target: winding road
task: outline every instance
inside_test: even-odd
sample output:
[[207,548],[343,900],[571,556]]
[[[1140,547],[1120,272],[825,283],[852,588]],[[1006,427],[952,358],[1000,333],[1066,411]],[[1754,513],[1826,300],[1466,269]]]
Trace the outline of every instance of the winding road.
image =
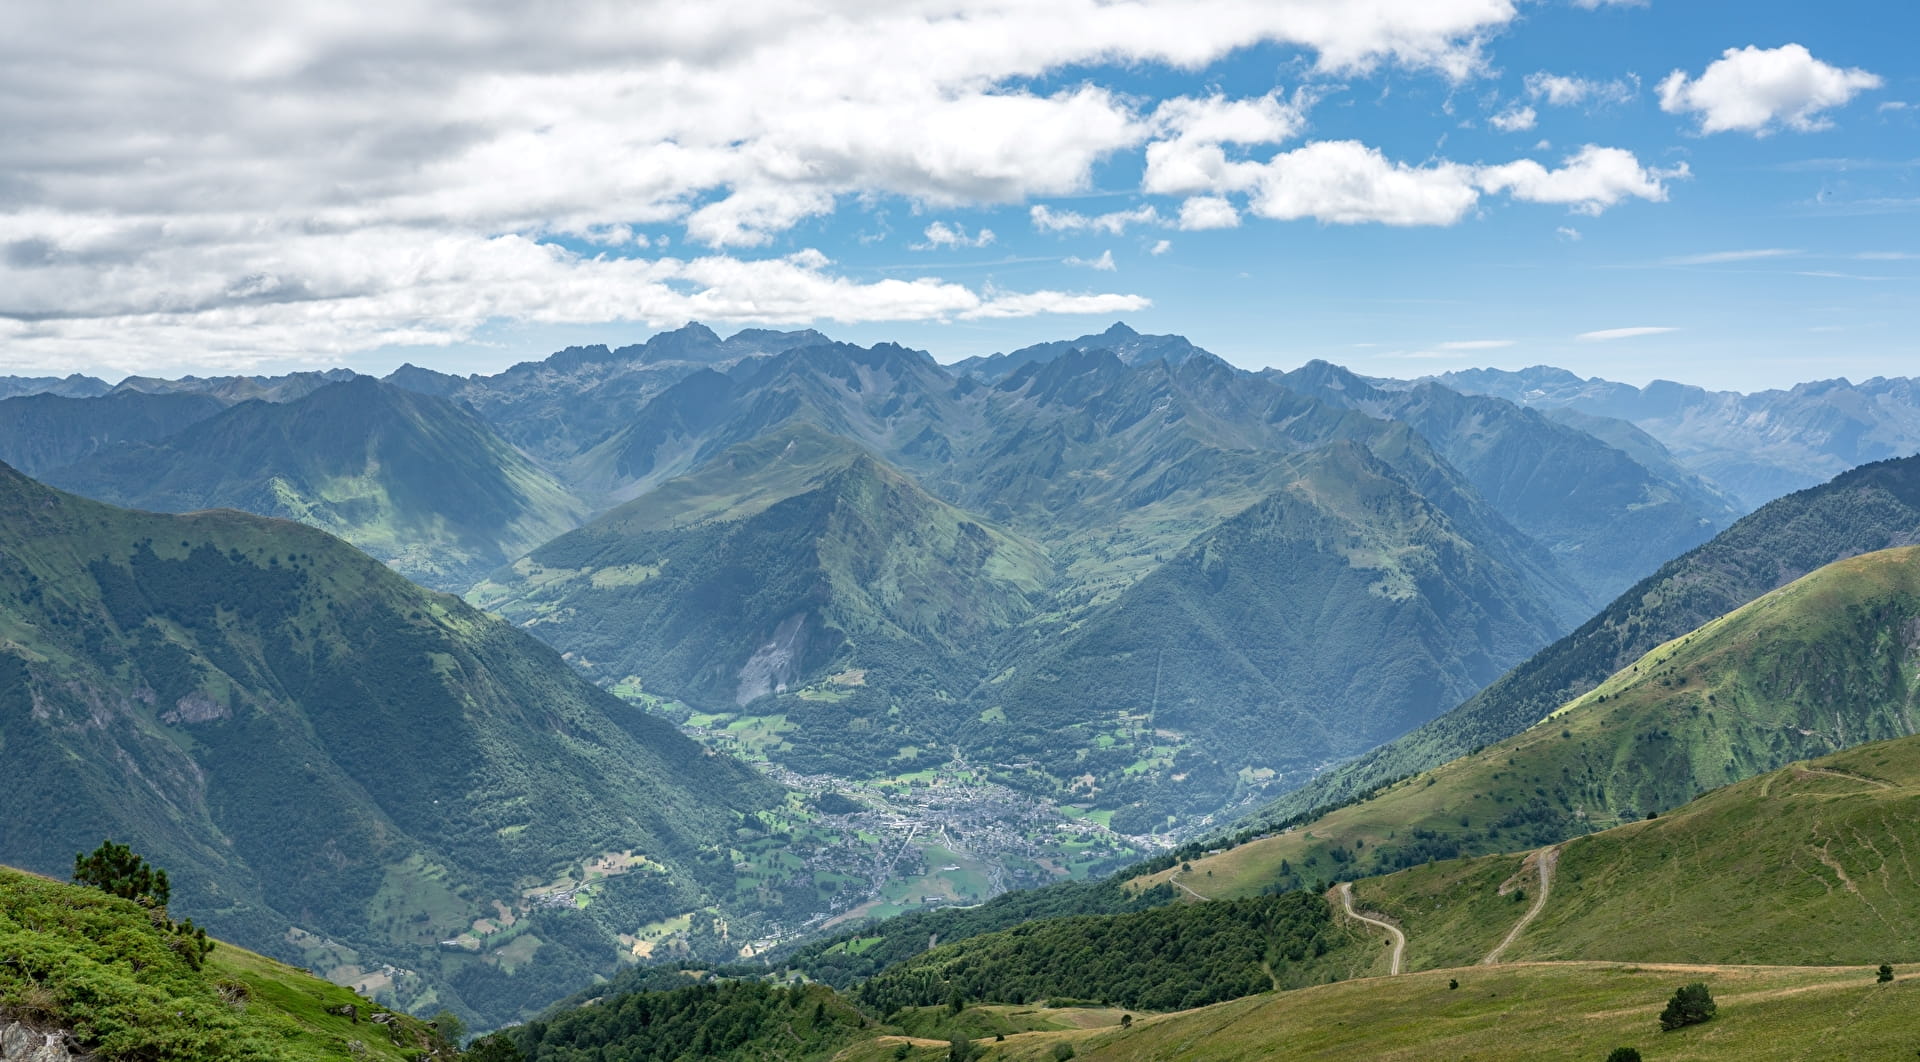
[[1393,938],[1394,944],[1391,956],[1389,976],[1401,974],[1407,940],[1403,931],[1391,923],[1358,911],[1354,908],[1351,882],[1343,882],[1338,887],[1345,913],[1358,921],[1372,925],[1384,930]]
[[1500,943],[1481,960],[1481,965],[1491,965],[1497,963],[1501,956],[1543,909],[1550,893],[1552,876],[1561,849],[1556,845],[1538,850],[1533,857],[1539,880],[1539,889],[1533,903]]

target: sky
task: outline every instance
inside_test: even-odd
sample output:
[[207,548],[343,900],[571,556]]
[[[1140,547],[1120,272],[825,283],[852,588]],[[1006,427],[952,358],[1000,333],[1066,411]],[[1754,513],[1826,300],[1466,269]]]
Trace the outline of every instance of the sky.
[[576,343],[624,344],[695,318],[717,329],[812,326],[851,342],[900,341],[947,360],[1100,331],[1117,319],[1145,332],[1176,332],[1248,369],[1326,359],[1382,377],[1546,363],[1636,384],[1656,377],[1747,391],[1812,379],[1920,373],[1920,5],[1902,0],[788,0],[309,4],[14,1],[0,7],[0,373],[207,374],[345,366],[381,373],[407,361],[449,372],[489,372]]

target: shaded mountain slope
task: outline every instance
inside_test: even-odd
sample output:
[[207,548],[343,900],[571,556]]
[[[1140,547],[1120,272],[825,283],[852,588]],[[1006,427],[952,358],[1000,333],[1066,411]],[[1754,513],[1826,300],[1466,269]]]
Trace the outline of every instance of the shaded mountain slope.
[[1862,466],[1823,485],[1778,500],[1749,515],[1707,543],[1665,565],[1570,634],[1535,655],[1451,712],[1274,803],[1261,817],[1274,821],[1348,800],[1379,785],[1465,754],[1470,749],[1517,733],[1651,649],[1836,559],[1920,541],[1920,457]]
[[210,395],[193,393],[149,394],[133,390],[92,398],[39,394],[0,400],[0,459],[33,476],[69,465],[121,444],[154,442],[227,409],[227,402]]
[[[1220,806],[1255,772],[1296,772],[1403,732],[1492,678],[1555,629],[1555,619],[1504,561],[1481,550],[1390,466],[1358,445],[1342,443],[1279,461],[1280,489],[1201,535],[1191,545],[1066,631],[1050,632],[1003,655],[1004,675],[975,696],[1027,735],[998,742],[1065,775],[1090,772],[1128,804],[1115,826],[1139,833],[1171,812]],[[1100,766],[1127,767],[1135,755],[1124,747],[1080,753],[1098,733],[1117,726],[1153,732],[1159,744],[1186,749],[1171,766],[1178,779],[1143,793],[1138,780]]]
[[299,520],[339,535],[419,581],[449,589],[462,589],[482,574],[579,524],[585,507],[467,410],[361,376],[285,404],[246,402],[152,444],[121,446],[47,474],[49,483],[116,504],[171,513],[222,507]]
[[1610,599],[1665,561],[1705,540],[1737,518],[1736,505],[1694,475],[1667,466],[1664,475],[1586,431],[1501,399],[1462,394],[1428,381],[1403,390],[1385,390],[1342,368],[1315,361],[1293,372],[1273,375],[1289,388],[1413,427],[1474,485],[1487,503],[1518,528],[1550,549],[1595,601]]
[[[8,764],[9,814],[0,817],[0,861],[57,874],[104,836],[127,841],[173,872],[175,910],[234,940],[368,985],[408,1005],[436,999],[469,1015],[501,1022],[616,965],[613,934],[705,903],[731,886],[730,863],[712,853],[742,814],[778,801],[779,793],[750,770],[703,752],[670,726],[596,689],[540,643],[448,596],[421,589],[335,538],[301,525],[226,511],[174,516],[120,510],[46,488],[0,465],[0,752]],[[629,853],[583,912],[541,903],[532,890],[609,853]],[[510,919],[527,940],[505,961],[476,937],[474,948],[441,947],[483,918]]]
[[1657,648],[1522,733],[1386,787],[1360,802],[1328,812],[1300,826],[1192,864],[1194,874],[1210,870],[1216,896],[1249,892],[1270,886],[1359,877],[1438,859],[1548,844],[1677,806],[1709,790],[1814,755],[1914,732],[1920,725],[1913,701],[1920,684],[1920,547],[1905,547],[1838,561]]

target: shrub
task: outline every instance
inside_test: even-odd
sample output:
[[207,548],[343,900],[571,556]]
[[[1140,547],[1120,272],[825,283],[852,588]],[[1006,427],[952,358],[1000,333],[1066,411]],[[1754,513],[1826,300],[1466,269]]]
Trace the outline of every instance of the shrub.
[[1623,1046],[1615,1048],[1607,1057],[1606,1062],[1642,1062],[1642,1056],[1636,1048]]
[[1881,964],[1878,969],[1877,983],[1886,983],[1891,982],[1894,978],[1894,972],[1891,964]]
[[1690,1025],[1706,1022],[1714,1016],[1717,1008],[1706,985],[1702,983],[1694,983],[1678,988],[1659,1018],[1663,1030],[1670,1031]]

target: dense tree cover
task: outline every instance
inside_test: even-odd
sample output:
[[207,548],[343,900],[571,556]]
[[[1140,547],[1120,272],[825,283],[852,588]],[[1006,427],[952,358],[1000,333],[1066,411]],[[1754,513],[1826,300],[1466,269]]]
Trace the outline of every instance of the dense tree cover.
[[805,945],[777,960],[785,967],[842,990],[927,950],[930,940],[952,943],[1040,920],[1076,915],[1119,914],[1146,910],[1174,900],[1173,887],[1165,884],[1136,892],[1119,885],[1132,871],[1099,881],[1063,882],[1039,888],[1006,893],[975,907],[911,912]]
[[1652,649],[1836,559],[1920,541],[1920,456],[1866,464],[1819,486],[1775,500],[1641,581],[1572,633],[1538,653],[1442,717],[1274,802],[1259,818],[1274,821],[1340,806],[1390,783],[1514,735]]
[[816,1058],[831,1054],[863,1034],[868,1020],[830,989],[823,986],[778,986],[756,981],[723,980],[699,983],[663,992],[638,992],[612,996],[578,1008],[556,1011],[543,1018],[496,1034],[469,1051],[469,1058],[512,1058],[497,1044],[509,1043],[526,1062],[671,1062],[689,1058],[712,1059]]
[[858,987],[855,998],[881,1013],[950,1000],[1026,1003],[1059,997],[1094,1000],[1132,1008],[1166,1010],[1196,1007],[1297,982],[1301,968],[1344,943],[1324,898],[1309,892],[1240,900],[1168,905],[1129,914],[1046,919],[937,948],[886,970]]

